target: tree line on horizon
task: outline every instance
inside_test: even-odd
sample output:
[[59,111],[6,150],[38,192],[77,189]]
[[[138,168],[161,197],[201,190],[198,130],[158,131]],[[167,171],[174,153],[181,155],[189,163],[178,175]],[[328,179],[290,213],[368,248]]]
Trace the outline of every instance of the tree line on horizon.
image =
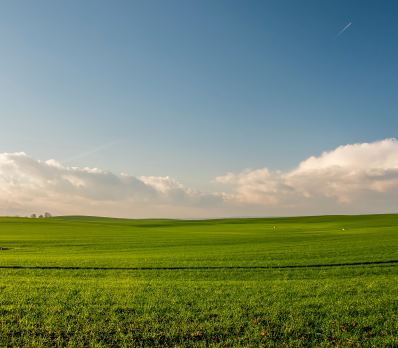
[[48,212],[47,211],[44,215],[40,215],[37,217],[37,215],[36,214],[32,214],[31,217],[32,218],[44,218],[52,217],[52,214]]

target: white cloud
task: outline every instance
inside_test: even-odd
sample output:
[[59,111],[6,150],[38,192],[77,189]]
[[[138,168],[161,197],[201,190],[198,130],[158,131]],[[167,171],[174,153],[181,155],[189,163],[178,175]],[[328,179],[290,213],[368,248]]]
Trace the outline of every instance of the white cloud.
[[266,168],[253,171],[247,170],[240,174],[229,173],[225,176],[217,177],[216,182],[236,185],[236,194],[228,196],[231,203],[250,204],[261,204],[266,206],[291,207],[302,207],[313,203],[313,208],[327,200],[332,200],[342,203],[361,204],[359,205],[387,202],[396,204],[395,194],[398,193],[398,141],[394,139],[387,139],[382,141],[341,146],[331,152],[325,152],[319,157],[311,157],[304,161],[295,169],[289,172],[271,172]]
[[376,142],[341,146],[318,157],[311,157],[302,162],[293,170],[286,172],[277,171],[273,172],[266,168],[255,170],[248,169],[239,174],[230,173],[216,178],[216,182],[232,186],[234,194],[211,193],[190,189],[170,177],[136,177],[126,174],[117,175],[95,168],[65,167],[55,160],[39,161],[24,153],[0,154],[0,215],[43,213],[47,210],[54,214],[102,215],[124,217],[182,217],[300,215],[345,213],[368,213],[395,212],[398,208],[398,142],[395,138]]
[[[115,204],[131,206],[135,204],[146,205],[168,205],[190,207],[213,207],[223,202],[223,195],[207,193],[190,189],[168,177],[142,177],[138,178],[125,174],[118,176],[110,172],[87,168],[65,167],[55,160],[43,162],[34,159],[22,152],[10,154],[6,153],[0,155],[0,195],[2,202],[1,206],[18,208],[29,202],[34,202],[43,205],[51,206],[58,210],[60,204],[74,205],[80,209],[89,206],[107,203],[111,206]],[[115,206],[109,214],[114,214]]]

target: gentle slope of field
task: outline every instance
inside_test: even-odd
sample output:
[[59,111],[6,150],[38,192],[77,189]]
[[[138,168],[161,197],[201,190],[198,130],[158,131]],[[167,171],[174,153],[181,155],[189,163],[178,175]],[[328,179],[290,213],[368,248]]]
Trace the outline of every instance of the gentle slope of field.
[[0,251],[0,346],[77,346],[81,347],[158,346],[227,346],[231,347],[332,346],[398,346],[398,329],[396,315],[398,308],[398,215],[370,215],[366,216],[335,216],[259,219],[233,219],[188,221],[172,220],[132,220],[74,216],[45,219],[0,218],[0,245],[6,250]]

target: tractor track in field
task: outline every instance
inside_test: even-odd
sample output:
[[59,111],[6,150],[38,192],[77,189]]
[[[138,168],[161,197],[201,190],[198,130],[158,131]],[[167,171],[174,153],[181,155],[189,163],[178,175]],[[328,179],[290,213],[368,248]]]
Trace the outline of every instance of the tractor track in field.
[[53,270],[122,270],[126,271],[159,270],[199,270],[238,269],[261,269],[265,270],[276,269],[292,269],[315,268],[343,267],[348,266],[380,265],[397,264],[398,260],[390,260],[388,261],[358,262],[348,263],[327,264],[309,265],[296,265],[274,266],[208,266],[186,267],[111,267],[89,267],[67,266],[0,266],[0,269],[30,269]]

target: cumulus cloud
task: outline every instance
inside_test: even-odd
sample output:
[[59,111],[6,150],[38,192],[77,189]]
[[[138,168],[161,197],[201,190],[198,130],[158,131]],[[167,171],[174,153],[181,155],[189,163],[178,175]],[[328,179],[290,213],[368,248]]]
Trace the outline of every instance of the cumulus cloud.
[[291,171],[287,172],[276,171],[272,172],[265,168],[253,171],[249,169],[239,174],[230,173],[216,178],[216,182],[236,185],[236,194],[227,196],[231,203],[248,204],[259,204],[268,206],[289,207],[300,207],[310,204],[320,204],[328,200],[350,204],[360,203],[361,205],[376,202],[396,202],[395,195],[398,191],[398,141],[394,139],[387,139],[382,141],[341,146],[331,152],[324,152],[320,157],[311,157],[300,163],[298,167]]
[[126,174],[118,175],[95,168],[66,167],[54,160],[43,162],[35,159],[24,153],[0,154],[0,215],[13,214],[27,214],[49,210],[54,214],[68,214],[103,215],[123,217],[192,217],[304,215],[344,213],[368,213],[395,212],[398,208],[398,143],[395,138],[382,141],[341,146],[318,157],[311,157],[303,161],[294,169],[288,172],[271,171],[267,168],[252,170],[248,169],[239,174],[230,173],[216,178],[217,183],[228,185],[229,193],[232,185],[232,193],[227,194],[222,192],[210,193],[191,189],[169,177],[140,176],[136,177]]
[[50,160],[43,162],[35,159],[22,152],[9,154],[8,153],[0,154],[0,192],[3,205],[12,205],[17,207],[24,203],[32,201],[44,201],[56,203],[87,204],[110,202],[111,203],[119,202],[125,204],[137,203],[141,204],[169,205],[189,207],[215,206],[223,201],[223,194],[213,194],[190,189],[168,177],[136,177],[126,174],[116,175],[110,172],[97,169],[87,168],[65,167],[55,160]]

